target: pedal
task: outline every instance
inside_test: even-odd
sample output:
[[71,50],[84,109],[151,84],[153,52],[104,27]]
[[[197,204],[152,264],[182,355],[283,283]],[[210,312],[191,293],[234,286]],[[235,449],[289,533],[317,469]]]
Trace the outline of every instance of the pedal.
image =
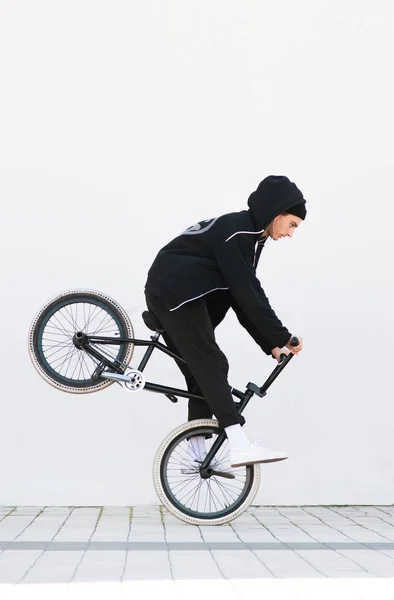
[[101,376],[105,368],[105,366],[103,363],[99,363],[93,373],[91,377],[93,381],[94,381],[98,380]]

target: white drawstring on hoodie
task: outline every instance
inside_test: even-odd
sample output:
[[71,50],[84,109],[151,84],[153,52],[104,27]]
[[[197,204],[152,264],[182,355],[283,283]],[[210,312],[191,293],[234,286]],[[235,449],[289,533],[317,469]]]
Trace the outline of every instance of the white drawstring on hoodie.
[[255,235],[263,233],[265,229],[263,229],[263,230],[255,232],[256,231],[240,231],[236,232],[230,236],[230,237],[225,240],[227,242],[233,237],[236,235],[241,234],[255,234]]
[[[260,231],[255,232],[253,231],[240,231],[236,232],[227,238],[226,241],[227,242],[231,239],[236,235],[241,234],[260,234],[264,232],[265,230],[265,228]],[[273,230],[273,234],[275,237],[274,224],[274,220],[272,222]]]

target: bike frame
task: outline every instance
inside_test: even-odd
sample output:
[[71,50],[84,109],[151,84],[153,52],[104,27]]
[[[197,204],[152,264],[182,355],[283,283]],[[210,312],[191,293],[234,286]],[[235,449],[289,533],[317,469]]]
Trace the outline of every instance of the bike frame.
[[[123,375],[124,370],[119,361],[112,362],[89,344],[91,342],[102,344],[121,345],[125,343],[132,343],[136,346],[148,347],[137,370],[143,372],[155,348],[172,357],[175,361],[186,364],[184,360],[172,352],[163,344],[159,342],[160,332],[156,331],[149,341],[130,338],[115,338],[99,336],[88,336],[82,333],[80,338],[77,334],[78,346],[101,362],[95,372],[97,377],[101,375],[105,366]],[[240,400],[236,404],[238,411],[241,415],[254,394],[264,398],[268,389],[292,358],[293,354],[283,355],[281,360],[261,387],[251,382],[247,384],[245,393],[230,386],[231,394]],[[180,389],[149,382],[145,382],[144,389],[150,391],[163,394],[173,402],[177,402],[177,396],[190,399],[206,400],[205,398]],[[202,472],[206,470],[209,476],[209,464],[227,437],[222,429],[200,467]]]

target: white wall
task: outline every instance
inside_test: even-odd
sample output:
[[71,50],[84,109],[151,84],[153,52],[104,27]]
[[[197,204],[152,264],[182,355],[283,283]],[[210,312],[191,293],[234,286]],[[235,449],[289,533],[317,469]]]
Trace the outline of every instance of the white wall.
[[[57,391],[41,380],[29,361],[26,339],[30,322],[37,309],[52,295],[75,286],[98,289],[114,297],[129,311],[138,337],[149,335],[140,317],[144,304],[143,288],[148,267],[161,246],[195,221],[244,208],[248,195],[266,174],[286,174],[298,184],[308,201],[308,218],[292,240],[266,246],[258,272],[273,306],[289,329],[304,336],[305,351],[293,360],[265,400],[255,399],[246,410],[248,436],[289,452],[290,461],[263,467],[263,481],[257,503],[394,503],[392,359],[393,270],[390,255],[394,215],[393,88],[392,75],[394,5],[389,1],[227,0],[70,0],[66,2],[0,0],[0,66],[1,338],[2,383],[0,413],[0,504],[128,504],[157,501],[150,476],[154,452],[165,434],[186,419],[186,400],[173,405],[163,397],[146,392],[133,396],[114,386],[96,394],[76,396]],[[230,382],[241,388],[250,380],[261,384],[273,366],[231,315],[218,330],[218,338],[231,363]],[[146,372],[150,380],[184,385],[171,360],[157,355]]]

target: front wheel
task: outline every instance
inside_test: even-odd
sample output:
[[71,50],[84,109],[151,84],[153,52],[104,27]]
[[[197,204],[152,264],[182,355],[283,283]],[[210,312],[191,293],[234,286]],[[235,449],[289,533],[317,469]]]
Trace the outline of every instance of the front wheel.
[[214,457],[210,465],[213,474],[207,478],[202,475],[200,468],[201,455],[197,456],[196,447],[192,439],[201,436],[205,437],[205,446],[207,453],[221,432],[217,420],[202,419],[186,422],[174,430],[164,439],[155,456],[153,468],[153,476],[155,488],[160,501],[173,515],[190,524],[199,525],[220,525],[233,520],[245,511],[254,499],[260,485],[260,466],[257,464],[234,468],[230,465],[230,451],[227,438]]

